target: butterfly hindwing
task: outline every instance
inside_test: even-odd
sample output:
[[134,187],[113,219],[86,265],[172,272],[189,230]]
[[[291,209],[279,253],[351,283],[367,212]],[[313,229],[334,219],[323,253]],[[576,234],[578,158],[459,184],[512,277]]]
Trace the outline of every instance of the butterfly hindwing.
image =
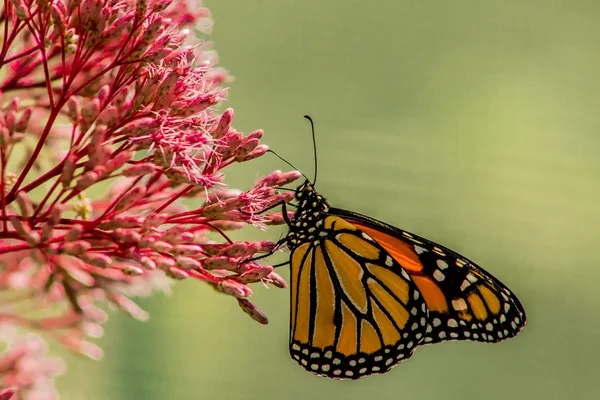
[[339,215],[370,236],[382,246],[409,274],[427,303],[429,313],[427,331],[424,343],[433,343],[449,340],[470,340],[488,342],[496,342],[515,336],[525,325],[525,312],[517,297],[497,279],[473,262],[453,251],[426,239],[365,216],[338,209],[330,209],[331,214]]
[[293,249],[291,260],[291,288],[290,353],[297,362],[311,372],[335,378],[356,379],[369,374],[385,372],[401,361],[410,357],[416,346],[425,340],[428,319],[426,303],[409,275],[393,257],[376,241],[356,227],[338,216],[328,216],[318,226],[318,239],[303,243]]

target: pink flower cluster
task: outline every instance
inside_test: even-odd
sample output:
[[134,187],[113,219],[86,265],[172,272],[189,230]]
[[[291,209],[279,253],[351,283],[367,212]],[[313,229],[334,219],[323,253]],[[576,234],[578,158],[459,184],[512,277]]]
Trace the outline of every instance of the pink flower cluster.
[[[297,179],[300,173],[275,171],[244,192],[226,188],[223,171],[228,165],[249,161],[264,154],[268,148],[260,143],[262,130],[245,135],[231,128],[232,109],[219,113],[216,107],[225,97],[226,72],[215,67],[214,57],[206,44],[191,36],[186,27],[210,27],[207,9],[192,9],[184,0],[6,0],[0,16],[0,218],[0,326],[12,325],[45,333],[71,349],[92,358],[101,358],[102,352],[87,339],[100,335],[107,315],[97,305],[107,301],[138,320],[148,317],[130,298],[164,286],[167,278],[200,280],[237,299],[242,309],[258,322],[267,323],[266,317],[249,301],[251,283],[262,282],[285,288],[286,282],[270,267],[251,260],[274,250],[275,242],[233,242],[226,232],[249,224],[259,226],[283,223],[282,213],[263,214],[264,210],[291,199],[294,194],[276,189]],[[19,385],[11,380],[9,372],[0,368],[0,385]],[[0,365],[14,356],[10,350],[0,356]]]
[[[9,344],[9,348],[0,356],[0,387],[11,387],[12,389],[0,390],[0,400],[14,399],[55,399],[59,397],[52,387],[50,378],[62,372],[64,368],[62,360],[55,358],[44,358],[47,346],[45,341],[37,335],[29,334],[21,339],[14,339],[14,332],[4,332],[3,339]],[[20,397],[12,397],[16,389]]]

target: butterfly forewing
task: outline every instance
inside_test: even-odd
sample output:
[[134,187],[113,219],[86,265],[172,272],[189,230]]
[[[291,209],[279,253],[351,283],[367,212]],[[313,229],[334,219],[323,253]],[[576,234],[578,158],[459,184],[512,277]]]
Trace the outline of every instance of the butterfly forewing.
[[473,262],[453,251],[426,239],[364,216],[336,209],[331,212],[341,214],[355,226],[372,237],[396,259],[410,275],[426,302],[429,313],[427,333],[424,343],[433,343],[449,340],[470,340],[488,342],[497,342],[514,336],[525,326],[525,312],[517,297],[497,279]]
[[309,371],[334,378],[356,379],[369,374],[385,372],[401,361],[411,356],[416,346],[424,340],[427,326],[427,310],[425,302],[409,275],[385,249],[369,236],[342,218],[331,216],[325,219],[317,240],[302,244],[294,249],[291,258],[291,289],[290,351],[293,358]]

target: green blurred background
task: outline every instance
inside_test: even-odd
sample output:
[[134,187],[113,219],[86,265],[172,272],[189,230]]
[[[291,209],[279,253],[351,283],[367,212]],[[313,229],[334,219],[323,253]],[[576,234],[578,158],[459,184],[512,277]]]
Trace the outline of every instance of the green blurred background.
[[[316,121],[320,167],[317,187],[334,205],[367,214],[447,245],[483,265],[518,294],[528,312],[528,326],[517,338],[494,345],[469,342],[447,343],[420,348],[415,356],[389,373],[354,382],[326,380],[305,372],[287,356],[288,290],[256,288],[253,300],[269,315],[270,325],[261,327],[242,313],[234,300],[194,281],[177,285],[172,297],[158,296],[141,303],[153,315],[149,323],[139,323],[113,312],[101,343],[107,355],[100,364],[69,356],[69,372],[57,382],[63,399],[383,399],[600,399],[600,257],[597,243],[600,236],[600,77],[600,2],[590,0],[466,1],[231,0],[206,2],[215,20],[213,40],[223,66],[234,74],[228,105],[236,109],[235,128],[246,133],[259,128],[266,130],[264,142],[311,176],[313,157],[309,125],[301,116],[309,112]],[[270,154],[261,159],[229,170],[229,184],[246,189],[258,175],[287,166]],[[275,228],[266,233],[251,229],[243,233],[244,238],[278,239],[284,230]],[[279,271],[287,278],[286,266]]]

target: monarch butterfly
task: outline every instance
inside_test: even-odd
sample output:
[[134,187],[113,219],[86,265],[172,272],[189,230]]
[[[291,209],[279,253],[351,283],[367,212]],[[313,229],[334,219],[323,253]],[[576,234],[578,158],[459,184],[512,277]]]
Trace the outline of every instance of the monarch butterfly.
[[[292,358],[307,370],[318,375],[339,379],[358,379],[368,375],[385,373],[400,362],[409,358],[417,346],[449,340],[465,340],[496,342],[515,336],[525,326],[525,311],[516,296],[501,282],[471,261],[446,247],[364,215],[332,207],[314,188],[317,166],[313,120],[305,116],[311,122],[315,152],[315,177],[312,183],[308,179],[295,190],[296,212],[291,219],[285,218],[290,231],[283,240],[290,250],[291,281],[290,330],[289,350]],[[288,216],[283,204],[283,216]]]

